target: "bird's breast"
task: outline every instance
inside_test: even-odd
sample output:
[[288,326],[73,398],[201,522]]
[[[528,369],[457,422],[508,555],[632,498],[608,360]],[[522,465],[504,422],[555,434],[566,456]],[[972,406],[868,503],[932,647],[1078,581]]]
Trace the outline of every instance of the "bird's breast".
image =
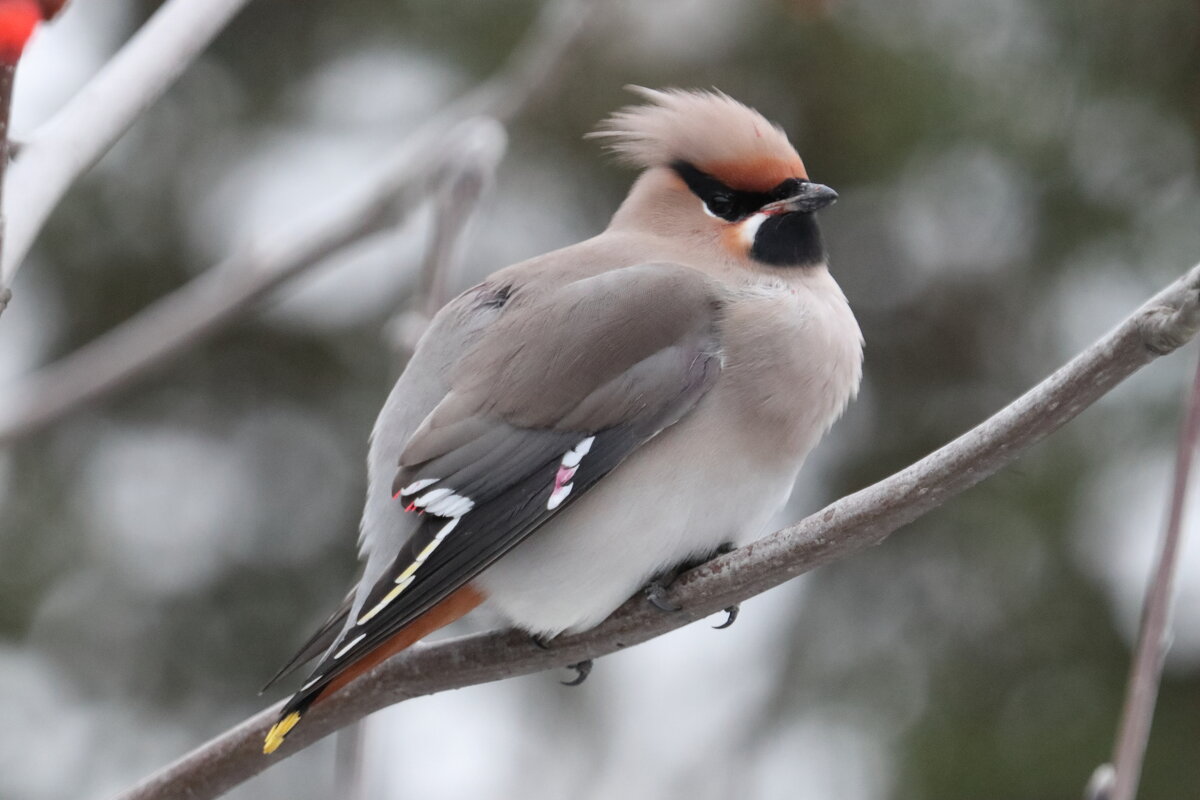
[[860,329],[841,291],[824,269],[799,281],[765,279],[732,291],[722,325],[724,368],[713,400],[721,405],[723,414],[762,447],[764,454],[773,453],[784,459],[802,459],[839,415],[857,391],[861,379],[862,341]]

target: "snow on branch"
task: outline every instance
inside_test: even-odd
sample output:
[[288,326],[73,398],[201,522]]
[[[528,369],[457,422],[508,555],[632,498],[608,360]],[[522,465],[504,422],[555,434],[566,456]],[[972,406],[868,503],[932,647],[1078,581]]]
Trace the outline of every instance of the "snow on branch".
[[274,240],[249,245],[107,333],[8,390],[0,404],[0,445],[41,429],[72,410],[123,385],[200,342],[235,319],[276,287],[354,241],[388,228],[424,202],[431,185],[446,178],[446,172],[492,172],[505,148],[505,133],[498,123],[486,117],[466,120],[439,137],[424,137],[414,146],[400,148],[393,157],[381,161],[367,178],[304,219],[294,221],[287,233]]
[[22,263],[48,217],[72,184],[112,146],[149,106],[153,104],[249,0],[167,0],[116,55],[66,105],[22,142],[20,153],[9,170],[3,200],[3,216],[7,221],[5,248],[0,263],[0,295],[10,289]]
[[[117,391],[242,317],[275,288],[307,271],[341,248],[391,224],[422,201],[435,177],[443,177],[458,164],[467,172],[502,154],[504,130],[483,133],[477,121],[474,145],[469,134],[452,132],[463,120],[480,114],[505,123],[523,111],[563,75],[563,62],[578,48],[583,36],[616,0],[563,0],[546,7],[497,73],[437,114],[383,156],[377,169],[341,198],[316,209],[307,224],[290,226],[290,232],[266,247],[252,244],[68,356],[17,382],[0,396],[0,445],[41,430],[71,412]],[[75,101],[46,126],[46,169],[58,169],[49,159],[58,140],[56,119],[72,112]],[[37,172],[23,154],[25,180],[33,180]],[[19,189],[14,165],[9,195]],[[33,148],[42,138],[40,131],[23,150]],[[13,248],[4,254],[7,264]]]
[[222,734],[122,795],[118,800],[163,800],[176,797],[214,798],[284,758],[376,710],[407,699],[572,664],[635,645],[736,604],[814,568],[882,542],[893,531],[923,515],[1003,468],[1100,398],[1139,368],[1188,342],[1200,329],[1200,269],[1198,265],[1034,388],[968,432],[900,472],[837,501],[801,521],[686,573],[671,587],[670,598],[684,609],[676,613],[663,613],[639,596],[629,601],[601,625],[587,632],[556,638],[549,650],[540,649],[525,636],[514,632],[483,633],[414,647],[386,662],[311,710],[275,756],[262,755],[262,738],[277,714],[278,706],[263,711]]

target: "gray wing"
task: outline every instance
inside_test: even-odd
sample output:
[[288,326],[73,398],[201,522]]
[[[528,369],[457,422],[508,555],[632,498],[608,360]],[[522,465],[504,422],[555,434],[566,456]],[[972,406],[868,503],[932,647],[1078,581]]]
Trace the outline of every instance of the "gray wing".
[[501,313],[449,373],[446,394],[404,445],[393,488],[394,500],[420,519],[415,530],[370,589],[334,649],[316,668],[302,695],[315,696],[333,678],[441,601],[582,495],[636,449],[691,410],[720,373],[719,301],[702,274],[677,265],[653,264],[627,268],[576,281],[549,292],[523,294],[522,287],[504,287]]

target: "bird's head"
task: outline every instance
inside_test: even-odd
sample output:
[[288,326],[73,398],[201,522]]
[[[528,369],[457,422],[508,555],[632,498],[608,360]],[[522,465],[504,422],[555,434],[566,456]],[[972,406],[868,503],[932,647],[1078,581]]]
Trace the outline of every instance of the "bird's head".
[[625,108],[605,120],[591,136],[607,139],[607,146],[626,162],[646,170],[613,222],[673,235],[686,236],[721,247],[725,254],[775,267],[800,267],[825,263],[824,248],[814,214],[837,199],[836,191],[809,180],[803,163],[782,130],[754,110],[719,92],[629,88],[648,102]]

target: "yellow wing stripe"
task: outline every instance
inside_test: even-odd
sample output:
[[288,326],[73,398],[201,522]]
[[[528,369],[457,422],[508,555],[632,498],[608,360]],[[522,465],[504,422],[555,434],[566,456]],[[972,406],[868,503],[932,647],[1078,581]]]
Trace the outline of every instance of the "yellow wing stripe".
[[407,588],[412,582],[411,574],[405,581],[394,588],[370,611],[358,620],[357,625],[361,625],[367,622],[378,614]]
[[416,572],[458,523],[460,517],[454,517],[440,530],[433,540],[428,543],[415,558],[400,574],[395,580],[397,586],[393,589],[372,609],[357,620],[356,625],[360,626],[369,621],[377,615],[412,583]]

